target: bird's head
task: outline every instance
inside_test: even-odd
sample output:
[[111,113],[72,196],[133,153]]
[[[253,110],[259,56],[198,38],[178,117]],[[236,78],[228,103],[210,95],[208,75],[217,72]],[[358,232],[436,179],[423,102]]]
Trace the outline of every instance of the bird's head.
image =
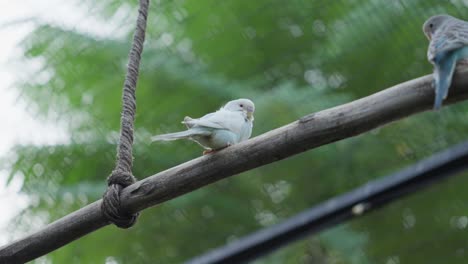
[[429,18],[423,25],[423,31],[426,36],[429,40],[431,40],[434,33],[447,21],[454,18],[448,15],[437,15]]
[[253,114],[255,110],[255,106],[253,102],[251,100],[247,99],[239,99],[228,102],[224,107],[224,109],[231,111],[240,111],[244,112],[249,120],[253,120]]

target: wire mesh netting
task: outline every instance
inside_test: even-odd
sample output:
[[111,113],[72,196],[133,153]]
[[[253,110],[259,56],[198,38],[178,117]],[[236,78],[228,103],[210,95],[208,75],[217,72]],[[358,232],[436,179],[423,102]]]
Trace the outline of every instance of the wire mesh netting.
[[[291,122],[309,113],[351,101],[394,85],[432,72],[432,67],[426,58],[428,42],[421,30],[423,22],[432,15],[445,13],[468,20],[467,1],[410,0],[406,1],[363,0],[357,1],[265,0],[251,1],[152,1],[137,93],[138,102],[134,157],[134,175],[141,179],[200,155],[202,150],[192,142],[179,141],[168,144],[149,144],[150,135],[182,130],[181,120],[187,115],[198,117],[216,109],[229,100],[242,97],[251,98],[256,104],[254,136]],[[8,65],[16,81],[12,87],[29,112],[42,122],[51,122],[66,132],[66,140],[51,144],[19,144],[3,155],[3,168],[11,182],[22,181],[20,193],[27,197],[27,207],[12,220],[9,229],[2,233],[11,241],[99,198],[105,189],[105,180],[114,164],[120,114],[121,90],[138,1],[101,1],[59,2],[33,19],[23,21],[32,29],[20,44],[20,53],[9,60]],[[105,227],[42,258],[38,263],[178,263],[259,229],[276,223],[324,200],[343,193],[366,182],[402,168],[468,138],[467,104],[461,103],[437,111],[419,114],[365,134],[316,149],[294,157],[226,179],[143,212],[138,224],[127,232]],[[468,220],[465,203],[466,175],[461,175],[364,217],[293,244],[262,259],[257,263],[465,263],[468,240],[464,238]]]

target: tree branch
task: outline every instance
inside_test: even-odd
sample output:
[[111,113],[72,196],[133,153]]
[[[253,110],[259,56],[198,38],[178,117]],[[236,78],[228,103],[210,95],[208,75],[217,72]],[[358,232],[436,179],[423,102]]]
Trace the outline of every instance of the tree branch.
[[[197,158],[142,180],[122,190],[121,199],[123,208],[131,212],[136,212],[179,196],[224,178],[271,163],[320,146],[363,133],[388,123],[425,110],[432,109],[434,97],[432,85],[432,76],[428,75],[395,86],[361,99],[303,117],[299,120],[213,154]],[[101,212],[99,200],[52,223],[31,235],[0,248],[0,263],[22,263],[48,253],[80,237],[108,224]],[[444,105],[468,99],[468,72],[456,74],[449,96]]]

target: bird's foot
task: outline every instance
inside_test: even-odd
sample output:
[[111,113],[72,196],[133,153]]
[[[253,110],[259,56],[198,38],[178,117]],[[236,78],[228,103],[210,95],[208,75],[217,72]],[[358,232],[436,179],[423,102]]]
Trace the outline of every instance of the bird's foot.
[[206,155],[214,153],[219,151],[220,150],[224,149],[232,145],[231,143],[226,143],[228,144],[224,147],[219,149],[213,150],[215,149],[210,149],[203,151],[203,155]]
[[211,149],[203,151],[203,155],[206,155],[211,154],[217,151],[214,151],[216,150]]

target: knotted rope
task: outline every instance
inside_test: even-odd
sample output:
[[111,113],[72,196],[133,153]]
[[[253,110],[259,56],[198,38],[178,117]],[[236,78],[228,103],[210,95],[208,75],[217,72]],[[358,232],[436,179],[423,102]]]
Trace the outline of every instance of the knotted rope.
[[117,149],[117,157],[116,166],[107,180],[108,187],[103,196],[103,201],[101,207],[103,213],[106,218],[120,228],[129,228],[135,223],[139,213],[126,212],[121,208],[120,193],[122,189],[134,183],[136,179],[132,174],[132,167],[133,159],[132,152],[135,112],[136,112],[136,88],[139,72],[139,67],[146,29],[149,0],[140,0],[139,12],[131,50],[129,54],[129,61],[127,67],[127,72],[124,84],[122,100],[123,102],[121,117],[121,130],[119,143]]

